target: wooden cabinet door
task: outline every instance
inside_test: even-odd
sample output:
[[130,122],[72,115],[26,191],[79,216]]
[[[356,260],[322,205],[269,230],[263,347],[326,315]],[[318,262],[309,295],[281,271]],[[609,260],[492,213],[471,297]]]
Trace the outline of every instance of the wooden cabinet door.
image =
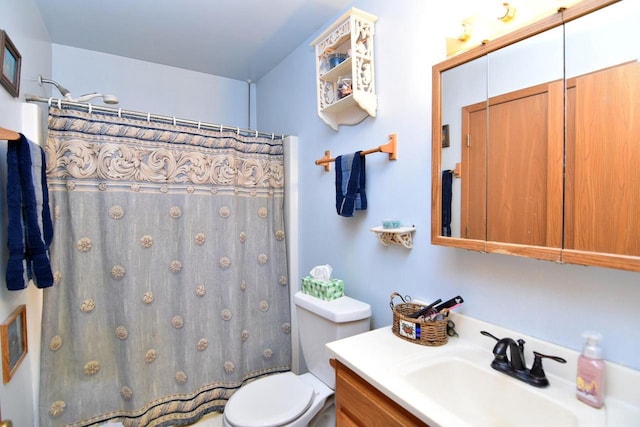
[[[474,238],[503,243],[560,248],[562,243],[562,204],[563,140],[562,81],[527,88],[492,98],[487,104],[477,104],[463,108],[463,127],[467,126],[467,141],[463,141],[462,212],[462,232],[464,237]],[[488,118],[486,112],[487,105],[489,109]]]
[[486,103],[482,102],[463,108],[462,127],[462,160],[461,191],[462,195],[461,206],[461,234],[463,238],[486,240],[486,128],[487,117],[486,112]]
[[393,401],[341,363],[334,360],[332,364],[336,370],[336,427],[380,427],[403,426],[407,427],[416,426],[428,426],[412,414]]
[[562,105],[563,83],[559,81],[531,87],[490,99],[487,130],[487,240],[492,241],[537,246],[560,248],[562,243],[562,184],[563,118]]

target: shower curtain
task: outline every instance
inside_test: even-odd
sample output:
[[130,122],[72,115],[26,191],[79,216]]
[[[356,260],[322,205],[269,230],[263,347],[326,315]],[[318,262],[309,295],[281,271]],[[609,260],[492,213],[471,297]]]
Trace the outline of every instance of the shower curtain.
[[44,291],[40,408],[41,426],[98,426],[109,420],[122,422],[126,426],[164,426],[189,424],[208,412],[221,411],[228,398],[243,384],[257,377],[291,369],[290,313],[283,212],[284,183],[283,141],[137,120],[70,109],[50,108],[47,152],[47,172],[54,223],[54,239],[50,252],[55,285]]

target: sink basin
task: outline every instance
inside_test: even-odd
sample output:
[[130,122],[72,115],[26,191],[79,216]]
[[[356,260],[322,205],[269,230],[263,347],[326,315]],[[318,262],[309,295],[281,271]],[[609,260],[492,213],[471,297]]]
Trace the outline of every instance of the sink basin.
[[491,356],[487,362],[487,355],[475,355],[473,349],[466,354],[460,352],[431,360],[427,358],[392,368],[390,373],[417,397],[424,408],[426,402],[437,405],[454,417],[471,426],[512,426],[523,427],[556,426],[568,427],[601,426],[606,425],[601,414],[594,414],[593,410],[583,409],[573,396],[571,386],[567,384],[552,386],[545,389],[538,389],[494,370],[489,366]]

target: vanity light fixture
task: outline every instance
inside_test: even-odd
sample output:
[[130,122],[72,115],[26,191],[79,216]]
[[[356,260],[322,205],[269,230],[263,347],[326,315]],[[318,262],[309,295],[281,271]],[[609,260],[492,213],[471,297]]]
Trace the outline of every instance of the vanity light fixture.
[[502,3],[502,7],[500,9],[500,13],[498,16],[498,20],[502,21],[502,22],[506,23],[512,20],[515,16],[516,12],[516,7],[507,2],[503,2],[505,3]]
[[459,41],[464,42],[470,39],[472,34],[472,27],[470,23],[464,23],[463,21],[462,25],[463,31],[457,38]]

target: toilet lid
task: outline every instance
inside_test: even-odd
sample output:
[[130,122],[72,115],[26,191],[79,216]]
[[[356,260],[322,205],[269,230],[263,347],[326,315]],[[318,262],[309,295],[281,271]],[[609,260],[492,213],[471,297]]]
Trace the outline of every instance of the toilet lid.
[[299,380],[297,376],[290,372],[271,375],[252,382],[238,390],[229,400],[224,411],[227,421],[235,427],[271,427],[283,425],[296,419],[310,407],[314,396],[314,390],[312,386]]

